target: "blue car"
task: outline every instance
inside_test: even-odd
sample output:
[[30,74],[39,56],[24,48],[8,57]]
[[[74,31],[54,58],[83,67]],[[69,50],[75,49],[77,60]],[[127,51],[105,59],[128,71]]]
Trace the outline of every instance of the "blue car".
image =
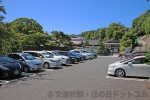
[[21,69],[21,65],[9,57],[4,55],[0,55],[0,78],[5,78],[10,77],[17,76],[21,75],[22,71]]

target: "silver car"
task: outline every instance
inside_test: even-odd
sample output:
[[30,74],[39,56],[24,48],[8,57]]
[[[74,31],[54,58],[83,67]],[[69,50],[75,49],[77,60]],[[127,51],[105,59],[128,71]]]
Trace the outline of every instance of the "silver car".
[[36,59],[35,57],[27,53],[9,53],[8,56],[9,57],[13,59],[19,63],[20,63],[21,67],[22,65],[22,70],[25,72],[36,71],[37,70],[41,70],[43,67],[43,65],[41,61]]
[[91,54],[84,52],[83,51],[79,49],[80,50],[76,49],[78,50],[74,49],[76,50],[71,50],[71,52],[76,52],[82,55],[83,57],[84,55],[86,60],[87,60],[91,58]]
[[150,77],[150,65],[147,64],[148,60],[144,57],[146,56],[136,56],[138,57],[134,57],[133,59],[122,61],[119,62],[119,61],[109,65],[108,70],[107,74],[108,73],[110,75],[114,75],[118,77],[131,76],[137,76],[146,77]]
[[69,61],[69,57],[62,55],[55,51],[45,51],[53,55],[54,58],[59,58],[61,61],[62,66],[63,65],[70,64]]
[[50,53],[43,51],[23,51],[24,53],[28,53],[32,55],[37,59],[39,60],[43,63],[43,67],[47,69],[50,68],[54,68],[62,66],[61,65],[61,60],[58,58],[54,58],[53,55],[50,54]]

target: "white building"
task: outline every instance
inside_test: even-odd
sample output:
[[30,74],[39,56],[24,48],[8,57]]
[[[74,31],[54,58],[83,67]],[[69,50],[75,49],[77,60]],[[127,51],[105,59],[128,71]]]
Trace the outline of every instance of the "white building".
[[75,35],[74,34],[70,36],[71,38],[71,42],[74,42],[72,43],[78,46],[84,45],[83,44],[84,38],[80,37],[81,36]]

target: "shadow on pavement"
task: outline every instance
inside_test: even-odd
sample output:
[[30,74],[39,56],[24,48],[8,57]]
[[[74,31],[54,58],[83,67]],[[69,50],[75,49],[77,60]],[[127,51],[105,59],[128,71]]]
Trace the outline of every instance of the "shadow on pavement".
[[64,67],[56,67],[51,69],[55,70],[64,69],[62,68]]
[[84,61],[80,61],[80,63],[86,63]]
[[130,78],[143,79],[149,79],[149,77],[141,77],[135,76],[131,76],[119,77],[113,75],[109,75],[109,76],[119,78]]
[[126,76],[126,78],[131,78],[144,79],[149,79],[149,77],[142,77],[130,76]]
[[69,65],[65,65],[65,67],[70,67],[74,65],[67,64]]
[[79,62],[74,62],[76,63],[72,63],[75,64],[79,64]]

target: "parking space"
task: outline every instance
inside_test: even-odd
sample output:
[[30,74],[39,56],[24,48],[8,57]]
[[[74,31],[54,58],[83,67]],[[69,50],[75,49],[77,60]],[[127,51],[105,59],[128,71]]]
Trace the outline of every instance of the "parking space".
[[[62,65],[62,66],[54,68],[46,69],[44,68],[40,71],[35,71],[27,73],[23,72],[22,72],[21,76],[12,78],[1,79],[0,82],[0,86],[4,85],[8,84],[6,85],[13,83],[15,83],[20,81],[24,81],[36,79],[39,79],[40,76],[40,78],[44,75],[46,75],[45,73],[47,72],[51,72],[59,70],[64,70],[62,69],[66,70],[63,68],[68,67],[72,67],[77,65],[81,63],[81,64],[87,62],[91,60],[94,60],[92,59],[84,61],[76,62],[73,64]],[[47,76],[48,75],[49,75],[48,73]]]
[[[125,77],[119,78],[121,77],[108,76],[107,72],[108,66],[111,63],[119,59],[120,58],[114,57],[98,57],[98,58],[91,60],[84,61],[73,64],[71,64],[64,66],[52,69],[43,69],[43,70],[39,72],[35,72],[25,73],[23,72],[21,76],[17,78],[2,80],[0,80],[0,92],[1,92],[0,96],[2,100],[6,100],[8,99],[6,98],[11,98],[13,99],[12,100],[20,99],[18,100],[32,100],[30,99],[37,100],[42,100],[43,97],[44,99],[45,100],[56,100],[58,99],[56,94],[55,94],[53,98],[46,94],[52,93],[67,91],[71,92],[72,91],[83,91],[85,95],[81,100],[92,100],[95,98],[91,98],[90,93],[91,95],[92,91],[100,92],[104,92],[111,91],[111,92],[118,91],[121,93],[125,93],[124,92],[128,93],[128,91],[138,91],[142,93],[142,91],[145,91],[145,93],[150,94],[147,90],[149,86],[149,78],[135,77]],[[127,100],[124,98],[120,97],[116,97],[112,99],[111,100]],[[60,99],[67,100],[69,100],[72,98],[65,98],[61,97]],[[148,96],[141,100],[148,100],[150,99]],[[101,98],[97,96],[97,100],[101,100]],[[105,97],[106,100],[110,100],[111,99]],[[12,90],[18,90],[16,91],[12,93]],[[73,98],[74,100],[78,100],[77,98]],[[16,98],[13,98],[12,97],[14,96],[15,94]],[[138,100],[134,98],[133,100]],[[4,93],[7,97],[5,95],[4,97]]]

